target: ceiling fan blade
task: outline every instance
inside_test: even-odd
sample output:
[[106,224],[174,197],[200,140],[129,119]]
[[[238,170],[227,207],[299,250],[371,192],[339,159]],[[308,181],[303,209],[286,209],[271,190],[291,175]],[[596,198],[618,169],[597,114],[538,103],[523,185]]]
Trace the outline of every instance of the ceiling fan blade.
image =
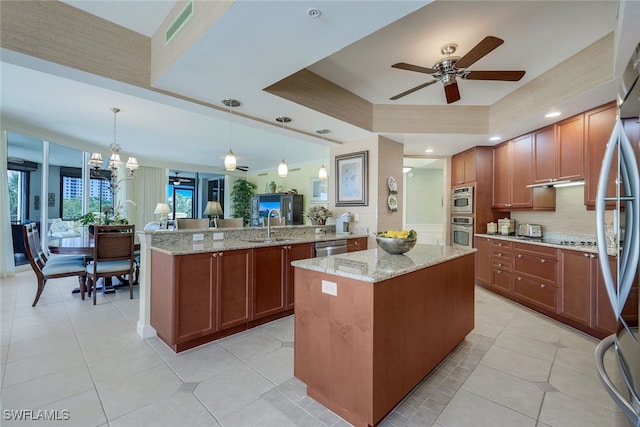
[[461,99],[457,82],[454,82],[450,84],[445,86],[444,87],[445,93],[448,105],[449,104],[455,102]]
[[244,172],[248,171],[249,167],[250,166],[236,166],[236,169]]
[[418,72],[422,73],[431,74],[435,73],[437,71],[430,68],[423,67],[402,62],[401,63],[397,63],[392,65],[391,67],[410,71]]
[[461,58],[455,63],[455,68],[466,68],[473,64],[499,46],[505,42],[503,40],[493,36],[487,36],[470,51]]
[[437,82],[437,80],[434,80],[420,85],[401,93],[390,98],[390,100],[396,100],[410,94],[414,92]]
[[524,75],[526,71],[471,71],[467,74],[462,77],[468,80],[486,80],[509,81],[519,81]]

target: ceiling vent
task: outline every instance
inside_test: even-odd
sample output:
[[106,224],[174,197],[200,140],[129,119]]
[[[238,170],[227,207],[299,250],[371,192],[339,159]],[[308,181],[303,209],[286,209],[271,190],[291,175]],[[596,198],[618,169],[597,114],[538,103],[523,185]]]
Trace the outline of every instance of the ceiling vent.
[[193,0],[190,0],[173,22],[168,28],[165,33],[165,45],[166,47],[193,16]]

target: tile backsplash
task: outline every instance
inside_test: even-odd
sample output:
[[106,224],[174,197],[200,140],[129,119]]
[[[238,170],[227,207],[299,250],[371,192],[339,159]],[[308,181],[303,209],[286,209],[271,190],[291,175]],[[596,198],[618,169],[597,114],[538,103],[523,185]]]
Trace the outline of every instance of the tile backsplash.
[[[511,218],[516,220],[516,225],[520,223],[526,223],[541,224],[543,227],[543,234],[548,233],[572,233],[586,235],[595,235],[596,231],[595,218],[596,218],[595,211],[588,211],[584,204],[584,186],[575,186],[573,187],[562,187],[556,189],[556,211],[552,212],[511,212]],[[613,221],[613,215],[611,211],[607,211],[605,217],[608,224]]]

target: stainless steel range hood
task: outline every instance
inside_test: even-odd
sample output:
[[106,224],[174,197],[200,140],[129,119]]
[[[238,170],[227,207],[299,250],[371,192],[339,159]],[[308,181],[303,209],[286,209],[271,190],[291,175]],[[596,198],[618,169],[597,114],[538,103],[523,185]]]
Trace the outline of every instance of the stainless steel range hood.
[[582,185],[586,184],[584,180],[560,180],[558,181],[552,181],[544,183],[540,183],[532,184],[525,186],[528,188],[557,187],[555,188]]

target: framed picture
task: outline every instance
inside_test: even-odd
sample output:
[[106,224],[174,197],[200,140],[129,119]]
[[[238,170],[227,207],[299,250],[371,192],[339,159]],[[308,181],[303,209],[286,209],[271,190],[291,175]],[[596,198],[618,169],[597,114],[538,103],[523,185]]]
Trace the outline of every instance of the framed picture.
[[368,151],[363,151],[342,155],[337,155],[335,159],[336,183],[336,206],[368,206]]
[[310,180],[310,202],[315,203],[322,203],[328,201],[328,184],[327,180],[322,181],[316,177],[311,177]]

